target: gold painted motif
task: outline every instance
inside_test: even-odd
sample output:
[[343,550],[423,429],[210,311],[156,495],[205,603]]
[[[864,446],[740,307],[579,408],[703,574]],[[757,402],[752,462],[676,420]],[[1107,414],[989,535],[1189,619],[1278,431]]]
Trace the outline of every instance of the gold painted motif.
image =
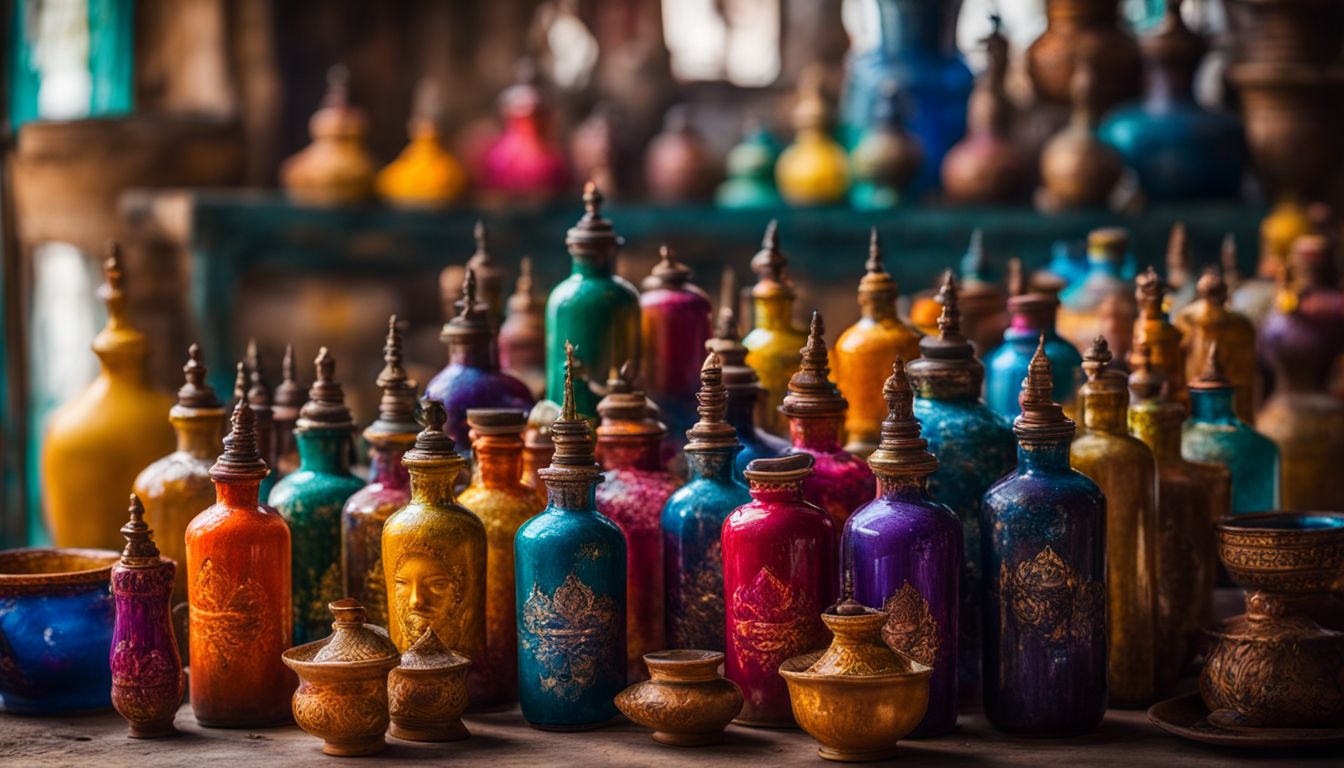
[[322,626],[330,623],[330,612],[328,605],[344,597],[344,587],[342,581],[341,565],[339,559],[331,563],[318,582],[317,588],[303,610],[303,616],[295,616],[296,625],[307,627]]
[[1047,545],[1033,560],[1020,562],[1011,572],[1005,562],[1000,568],[1000,587],[1005,608],[1019,625],[1032,629],[1050,642],[1061,643],[1071,639],[1078,642],[1089,642],[1093,632],[1104,629],[1105,587],[1098,581],[1081,581],[1075,571]]
[[617,633],[615,604],[610,596],[598,596],[571,572],[552,595],[544,594],[535,582],[523,607],[523,631],[520,641],[524,649],[534,657],[541,669],[540,683],[545,692],[565,701],[576,701],[593,681],[602,649],[614,644]]
[[887,599],[883,609],[887,616],[882,628],[882,637],[890,648],[928,666],[933,666],[940,646],[939,627],[924,596],[907,581],[900,590]]
[[220,655],[224,659],[248,649],[265,631],[264,620],[269,614],[266,596],[261,586],[249,577],[239,583],[215,566],[213,559],[207,558],[202,565],[194,584],[195,597],[190,606],[190,631],[193,638],[199,638],[211,653]]
[[393,573],[393,598],[396,608],[395,612],[406,648],[414,644],[427,631],[432,629],[445,644],[454,643],[465,636],[467,613],[464,604],[466,594],[464,572],[460,564],[452,564],[423,548],[407,548],[397,559]]
[[781,580],[767,567],[763,567],[751,583],[741,586],[735,591],[733,600],[735,625],[733,630],[738,652],[744,659],[761,668],[772,669],[786,659],[813,649],[819,643],[816,634],[818,609],[814,607],[812,598],[803,590],[794,588]]
[[674,619],[670,628],[670,644],[676,648],[713,650],[722,648],[724,642],[725,610],[723,595],[723,581],[721,543],[716,540],[709,547],[697,567],[682,575],[682,599],[676,607]]

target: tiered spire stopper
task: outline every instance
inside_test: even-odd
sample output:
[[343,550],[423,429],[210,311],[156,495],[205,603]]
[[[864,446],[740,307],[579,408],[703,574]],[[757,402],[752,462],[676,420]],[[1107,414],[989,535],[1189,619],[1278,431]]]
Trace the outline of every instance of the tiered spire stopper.
[[224,439],[225,450],[210,470],[210,477],[217,482],[253,480],[259,481],[269,473],[269,469],[259,453],[255,429],[255,416],[244,400],[240,399],[234,405],[231,421],[231,431]]
[[183,368],[184,384],[177,392],[177,402],[171,415],[185,416],[197,411],[222,409],[223,406],[216,393],[206,381],[208,371],[203,362],[199,345],[193,343],[188,350],[188,359]]
[[345,403],[343,389],[334,377],[335,361],[326,347],[322,347],[315,359],[316,378],[309,390],[309,398],[300,411],[297,427],[302,430],[307,429],[354,429],[353,418]]
[[913,407],[914,393],[907,375],[903,358],[898,356],[893,366],[892,374],[884,384],[883,393],[888,409],[888,417],[882,422],[878,447],[868,458],[868,463],[874,471],[887,475],[927,476],[937,470],[938,461],[928,450],[927,441],[921,437],[921,424],[914,416]]
[[128,522],[121,527],[120,532],[127,541],[122,553],[123,565],[134,565],[138,562],[157,561],[160,556],[160,552],[152,539],[152,532],[144,519],[144,507],[138,496],[132,492],[130,497]]
[[404,438],[417,432],[418,426],[415,420],[416,393],[417,387],[416,382],[410,379],[403,365],[403,343],[398,315],[389,316],[387,334],[383,350],[385,365],[375,381],[382,391],[378,418],[365,431],[366,437],[375,438],[379,436],[400,436]]
[[550,467],[539,471],[544,479],[561,480],[579,475],[584,478],[598,475],[601,471],[596,462],[594,438],[589,423],[578,415],[574,398],[574,346],[566,341],[564,392],[560,417],[550,425],[550,436],[555,448]]
[[1057,441],[1070,440],[1075,432],[1075,423],[1065,416],[1062,407],[1052,399],[1053,381],[1051,365],[1044,348],[1045,334],[1041,333],[1037,348],[1030,361],[1028,373],[1022,384],[1019,402],[1022,413],[1014,420],[1014,430],[1020,440]]
[[800,366],[790,379],[787,393],[780,408],[781,412],[790,417],[831,416],[843,414],[848,405],[836,386],[829,378],[828,354],[824,336],[824,322],[820,313],[814,311],[806,344],[800,351],[801,359]]
[[692,452],[736,448],[739,444],[735,429],[726,422],[727,400],[727,390],[723,382],[722,361],[718,355],[711,351],[704,360],[700,374],[701,385],[697,395],[699,420],[685,433],[688,440],[685,450]]

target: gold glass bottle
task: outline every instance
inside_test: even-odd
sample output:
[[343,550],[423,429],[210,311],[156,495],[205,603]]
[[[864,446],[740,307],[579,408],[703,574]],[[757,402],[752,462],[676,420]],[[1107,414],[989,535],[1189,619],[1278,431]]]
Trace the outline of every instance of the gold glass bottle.
[[76,397],[59,408],[50,419],[42,449],[42,493],[49,532],[55,546],[120,550],[124,542],[118,531],[126,515],[123,498],[142,469],[173,450],[176,438],[166,416],[175,400],[151,388],[145,379],[145,367],[149,342],[143,334],[129,325],[120,249],[116,243],[109,243],[104,264],[104,282],[97,293],[107,306],[108,322],[91,344],[101,363],[98,377]]
[[1071,444],[1070,455],[1073,467],[1095,481],[1106,497],[1106,544],[1109,645],[1109,690],[1111,706],[1128,707],[1145,706],[1157,696],[1158,635],[1156,625],[1157,482],[1154,455],[1144,443],[1128,434],[1127,423],[1128,392],[1126,378],[1117,372],[1106,371],[1112,355],[1104,338],[1098,336],[1084,357],[1083,367],[1088,378],[1079,391],[1083,426]]
[[1139,313],[1133,325],[1133,339],[1128,364],[1131,369],[1137,364],[1138,356],[1133,350],[1142,345],[1147,348],[1151,364],[1164,374],[1168,398],[1187,407],[1189,402],[1181,332],[1169,322],[1164,306],[1168,290],[1167,285],[1151,266],[1136,278],[1135,298]]
[[755,325],[741,341],[748,351],[746,362],[757,374],[766,395],[758,400],[757,423],[774,434],[787,434],[788,420],[778,410],[788,390],[788,383],[801,358],[799,350],[806,344],[807,333],[793,322],[793,313],[796,294],[791,280],[785,272],[787,262],[779,247],[776,221],[772,220],[766,229],[761,250],[751,259],[751,266],[759,280],[751,289]]
[[1199,377],[1211,347],[1216,343],[1221,351],[1220,360],[1225,375],[1236,388],[1234,406],[1237,417],[1249,423],[1254,420],[1260,380],[1257,367],[1255,343],[1256,330],[1250,319],[1228,306],[1229,287],[1223,276],[1211,266],[1199,279],[1196,285],[1196,299],[1175,315],[1174,322],[1185,340],[1185,381],[1191,381]]
[[518,668],[514,572],[514,536],[520,526],[545,508],[545,501],[521,481],[523,438],[527,416],[526,411],[509,409],[469,409],[466,416],[472,433],[475,470],[472,482],[460,495],[458,501],[478,516],[485,527],[487,543],[486,600],[485,610],[486,644],[485,659],[481,664],[482,690],[487,698],[474,700],[476,706],[488,707],[510,701],[516,696]]
[[895,305],[899,294],[896,282],[885,269],[877,230],[873,228],[870,235],[869,255],[865,267],[866,272],[859,285],[858,299],[861,315],[860,320],[841,333],[832,352],[832,358],[836,385],[849,404],[845,422],[847,441],[844,449],[863,458],[876,449],[881,423],[887,415],[887,407],[881,393],[892,363],[898,357],[909,360],[919,357],[919,334],[898,318]]
[[185,547],[185,531],[192,518],[215,502],[215,488],[209,474],[223,437],[228,414],[214,391],[206,382],[207,368],[202,364],[199,346],[192,344],[184,371],[185,383],[177,392],[177,403],[169,410],[169,419],[177,435],[177,449],[145,468],[135,480],[133,490],[143,504],[145,521],[157,534],[161,554],[179,564],[172,595],[172,605],[176,606],[187,599]]
[[421,401],[427,426],[417,437],[414,447],[402,459],[410,474],[411,502],[389,518],[383,527],[382,552],[389,611],[389,632],[398,649],[404,651],[431,630],[445,646],[472,659],[469,686],[471,701],[487,700],[480,688],[485,665],[486,630],[485,625],[487,537],[481,519],[455,500],[456,479],[466,462],[454,449],[454,438],[443,431],[447,413],[436,400]]

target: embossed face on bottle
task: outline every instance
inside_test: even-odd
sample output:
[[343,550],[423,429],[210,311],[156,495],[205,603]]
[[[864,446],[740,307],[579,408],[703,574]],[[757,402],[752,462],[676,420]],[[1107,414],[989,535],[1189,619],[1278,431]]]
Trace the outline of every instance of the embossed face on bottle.
[[444,625],[459,608],[464,598],[461,569],[450,567],[440,559],[423,552],[411,551],[399,558],[394,573],[394,589],[403,631],[411,643],[418,640],[427,630]]

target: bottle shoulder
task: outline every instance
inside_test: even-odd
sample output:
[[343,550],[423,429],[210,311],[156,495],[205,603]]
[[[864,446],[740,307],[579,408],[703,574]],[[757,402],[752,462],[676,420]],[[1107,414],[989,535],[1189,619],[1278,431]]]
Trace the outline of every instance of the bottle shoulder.
[[617,524],[594,509],[582,511],[562,510],[548,505],[544,510],[521,525],[516,535],[516,541],[520,543],[525,541],[535,543],[546,541],[590,540],[608,543],[618,541],[623,548],[626,538]]
[[411,502],[392,514],[384,524],[384,539],[409,535],[418,536],[437,533],[444,535],[469,535],[475,532],[484,533],[484,525],[478,516],[468,508],[459,503],[444,505],[422,504]]

